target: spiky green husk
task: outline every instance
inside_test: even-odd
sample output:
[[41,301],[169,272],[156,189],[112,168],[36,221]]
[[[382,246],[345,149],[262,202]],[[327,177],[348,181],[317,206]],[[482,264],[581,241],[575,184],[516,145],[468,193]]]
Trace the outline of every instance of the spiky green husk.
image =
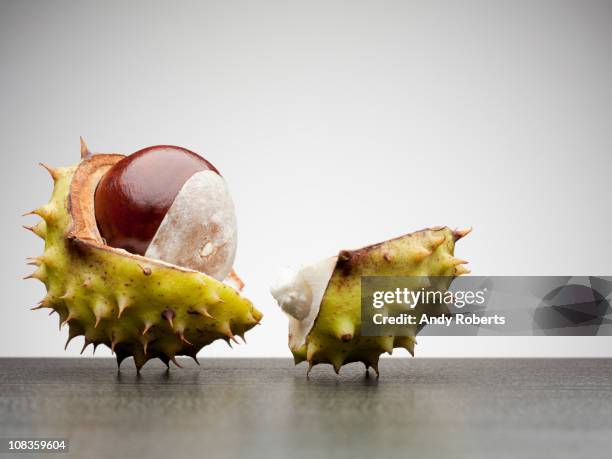
[[454,247],[457,240],[465,235],[468,231],[454,231],[446,227],[423,230],[378,244],[353,251],[341,251],[338,256],[338,261],[324,295],[319,312],[312,329],[306,338],[305,344],[292,350],[296,364],[306,360],[309,364],[309,371],[315,364],[326,363],[331,364],[337,373],[343,365],[354,362],[363,362],[367,368],[372,367],[378,375],[378,363],[380,355],[385,352],[391,354],[394,348],[404,348],[414,355],[416,328],[413,336],[395,336],[369,337],[361,336],[361,276],[444,276],[448,279],[469,272],[463,265],[467,262],[454,257]]
[[[73,178],[77,170],[77,166],[60,169],[47,168],[54,179],[54,188],[50,202],[32,212],[44,219],[29,229],[46,241],[43,255],[31,259],[31,264],[37,265],[37,270],[29,277],[42,281],[47,289],[47,295],[34,309],[48,308],[59,314],[60,326],[68,325],[69,333],[67,345],[75,336],[84,335],[83,351],[89,344],[106,344],[116,355],[118,364],[127,357],[132,356],[138,371],[149,359],[160,358],[167,366],[170,360],[177,364],[174,356],[187,355],[197,361],[196,354],[204,346],[218,339],[237,342],[234,335],[241,336],[260,321],[262,315],[251,303],[232,288],[202,273],[186,270],[108,247],[86,236],[81,237],[77,230],[85,224],[74,217],[78,206],[75,200]],[[93,156],[84,159],[81,165],[92,160]]]

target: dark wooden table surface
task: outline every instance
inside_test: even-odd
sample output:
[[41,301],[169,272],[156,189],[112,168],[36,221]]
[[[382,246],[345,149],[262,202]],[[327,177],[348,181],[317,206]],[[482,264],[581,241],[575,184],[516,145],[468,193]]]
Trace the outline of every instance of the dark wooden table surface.
[[0,359],[0,437],[64,437],[70,439],[70,457],[155,458],[290,458],[313,457],[329,458],[446,457],[612,457],[612,359],[491,360],[469,359],[382,359],[380,379],[365,377],[364,366],[355,364],[343,368],[339,377],[327,366],[315,367],[307,380],[304,365],[296,367],[286,359],[201,359],[202,368],[185,360],[183,369],[172,368],[168,373],[162,364],[147,364],[139,378],[126,360],[119,375],[113,359],[84,359]]

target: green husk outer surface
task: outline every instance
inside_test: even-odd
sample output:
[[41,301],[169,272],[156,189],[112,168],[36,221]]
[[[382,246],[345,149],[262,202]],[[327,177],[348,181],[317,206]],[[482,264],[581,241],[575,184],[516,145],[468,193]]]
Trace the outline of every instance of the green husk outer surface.
[[455,242],[469,231],[454,231],[445,226],[427,229],[409,234],[378,244],[353,251],[344,250],[339,253],[337,263],[324,295],[318,315],[304,345],[291,349],[296,363],[307,361],[310,369],[315,365],[323,363],[331,364],[337,373],[343,365],[353,362],[362,362],[367,368],[372,367],[378,375],[378,363],[381,354],[385,352],[391,354],[394,348],[404,348],[414,355],[416,328],[413,336],[398,336],[366,337],[361,335],[361,276],[445,276],[449,280],[456,276],[470,272],[461,265],[467,262],[454,257]]
[[76,336],[84,336],[83,350],[91,343],[94,347],[103,344],[111,348],[116,355],[118,364],[127,357],[132,357],[138,370],[150,359],[159,358],[167,365],[177,356],[184,355],[194,358],[200,349],[218,339],[237,342],[235,336],[241,336],[261,320],[262,314],[233,288],[204,274],[132,254],[106,246],[97,231],[93,209],[93,193],[100,178],[122,155],[91,155],[84,158],[78,166],[55,169],[47,167],[54,180],[54,189],[49,203],[31,212],[41,217],[42,221],[30,229],[46,241],[43,254],[30,260],[38,269],[29,277],[43,281],[48,293],[34,309],[48,308],[59,315],[60,329],[66,324],[69,330],[68,342]]

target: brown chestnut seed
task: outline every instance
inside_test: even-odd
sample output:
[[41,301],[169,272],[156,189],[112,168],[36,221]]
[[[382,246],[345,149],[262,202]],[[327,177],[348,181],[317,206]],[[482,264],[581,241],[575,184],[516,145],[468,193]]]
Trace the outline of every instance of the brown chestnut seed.
[[183,185],[194,173],[204,170],[212,170],[219,173],[210,163],[191,151],[179,147],[169,146],[153,146],[139,151],[118,162],[107,172],[98,185],[95,195],[95,212],[99,230],[108,245],[118,248],[123,248],[129,252],[144,255],[159,226]]
[[222,280],[231,270],[236,248],[236,225],[233,205],[225,182],[213,165],[195,153],[181,147],[169,146],[154,146],[139,151],[117,162],[103,177],[95,191],[95,213],[100,234],[110,246],[200,271]]

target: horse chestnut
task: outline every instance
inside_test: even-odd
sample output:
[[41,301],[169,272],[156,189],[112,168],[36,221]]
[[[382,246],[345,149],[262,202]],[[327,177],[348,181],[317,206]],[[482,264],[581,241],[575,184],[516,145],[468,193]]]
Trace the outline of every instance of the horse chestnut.
[[194,152],[180,147],[164,145],[145,148],[119,161],[103,176],[96,189],[94,201],[96,219],[99,231],[106,244],[136,254],[158,259],[181,266],[204,272],[218,279],[224,279],[231,270],[236,250],[236,225],[233,205],[225,182],[212,164]]

